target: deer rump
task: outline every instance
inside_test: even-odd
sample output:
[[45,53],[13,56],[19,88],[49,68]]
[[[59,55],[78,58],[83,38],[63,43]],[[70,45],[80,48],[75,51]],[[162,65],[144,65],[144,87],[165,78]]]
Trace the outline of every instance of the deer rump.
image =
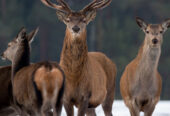
[[[57,63],[42,62],[40,63],[32,64],[23,68],[17,72],[14,78],[14,82],[13,93],[18,105],[22,108],[23,105],[27,110],[27,112],[32,112],[32,111],[34,108],[40,110],[40,109],[43,104],[45,100],[49,102],[48,104],[50,104],[52,101],[49,100],[58,100],[56,101],[57,103],[60,101],[63,94],[64,86],[64,74],[63,72]],[[55,97],[56,97],[56,99],[52,98]],[[54,101],[53,101],[54,103],[56,102]]]

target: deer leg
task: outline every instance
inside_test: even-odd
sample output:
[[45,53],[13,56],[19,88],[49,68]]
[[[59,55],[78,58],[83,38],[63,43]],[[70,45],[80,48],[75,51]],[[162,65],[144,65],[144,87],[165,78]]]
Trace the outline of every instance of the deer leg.
[[43,104],[41,108],[41,116],[47,116],[49,111],[50,111],[51,108],[49,107],[51,107],[48,101],[44,100]]
[[144,112],[144,116],[152,116],[153,110],[154,112],[155,107],[153,107]]
[[86,116],[96,116],[95,109],[93,108],[88,108],[86,112]]
[[132,107],[129,107],[130,112],[131,116],[139,116],[140,114],[139,110]]
[[[56,105],[57,107],[56,103],[57,105],[57,96],[58,95],[54,94],[54,97],[53,97],[51,102],[50,105],[52,107],[53,111],[53,116],[61,116],[59,115],[61,114],[57,115],[57,110]],[[49,111],[51,110],[50,108]]]
[[52,105],[53,112],[53,116],[60,116],[58,115],[57,114],[57,113],[55,105]]
[[29,114],[26,110],[22,108],[21,114],[19,115],[24,116],[33,116]]
[[149,104],[145,107],[144,112],[144,116],[152,116],[152,114],[155,108],[155,104]]
[[0,110],[0,116],[16,116],[17,114],[12,107],[10,107]]
[[104,111],[105,115],[106,116],[112,116],[112,107],[114,99],[114,92],[108,92],[105,100],[102,104],[102,107]]
[[125,100],[125,102],[127,106],[129,109],[131,116],[139,116],[140,114],[140,112],[137,105],[136,106],[135,100]]
[[88,108],[88,98],[84,98],[84,100],[83,100],[78,108],[78,115],[76,116],[85,116],[85,114]]
[[73,104],[70,103],[72,102],[64,102],[64,107],[66,111],[67,116],[74,116],[74,113]]
[[56,108],[56,110],[57,116],[60,116],[61,115],[62,107],[62,101],[60,101],[62,100],[58,101],[55,108]]

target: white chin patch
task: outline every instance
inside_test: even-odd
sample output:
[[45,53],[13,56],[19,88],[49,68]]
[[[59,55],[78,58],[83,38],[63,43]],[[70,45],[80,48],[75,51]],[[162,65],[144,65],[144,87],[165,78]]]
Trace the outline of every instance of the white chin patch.
[[73,38],[75,38],[80,37],[80,33],[78,33],[72,32]]
[[157,48],[161,46],[158,44],[152,44],[151,47],[153,48]]

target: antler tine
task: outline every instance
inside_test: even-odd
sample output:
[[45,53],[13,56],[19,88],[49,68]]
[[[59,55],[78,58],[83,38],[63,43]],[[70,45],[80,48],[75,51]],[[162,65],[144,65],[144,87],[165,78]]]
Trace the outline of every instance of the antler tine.
[[61,9],[61,6],[57,5],[53,3],[48,0],[41,0],[41,2],[45,4],[47,6],[54,9]]
[[112,0],[107,0],[109,1],[104,0],[102,4],[102,1],[100,5],[100,3],[95,5],[95,6],[92,7],[95,9],[102,9],[109,5],[110,4]]
[[112,0],[104,0],[97,2],[97,0],[95,0],[83,9],[83,12],[85,12],[89,10],[95,9],[96,11],[98,9],[102,9],[111,3]]
[[57,5],[53,3],[48,0],[41,0],[42,4],[43,3],[47,6],[54,9],[64,12],[70,12],[71,10],[68,6],[68,4],[67,6],[65,2],[65,5],[62,1],[61,3],[61,0],[57,0],[60,4],[61,5]]
[[71,8],[69,6],[65,1],[61,0],[57,0],[58,3],[59,1],[60,5],[61,3],[63,7],[64,5],[64,7],[67,11],[71,12]]
[[91,3],[84,7],[81,11],[85,12],[93,7],[90,6],[93,6],[97,1],[98,0],[93,0]]
[[104,3],[105,1],[104,0],[99,2],[98,2],[92,5],[91,7],[94,8],[99,5]]

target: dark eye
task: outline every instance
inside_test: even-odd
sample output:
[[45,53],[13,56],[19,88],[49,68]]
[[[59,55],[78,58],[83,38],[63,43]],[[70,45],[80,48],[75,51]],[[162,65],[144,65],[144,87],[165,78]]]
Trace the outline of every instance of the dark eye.
[[68,18],[67,17],[66,22],[70,22],[70,18]]
[[147,34],[149,34],[149,31],[146,31]]
[[85,18],[82,20],[84,24],[85,22],[86,24],[86,19]]
[[160,31],[161,35],[163,32],[164,31]]

